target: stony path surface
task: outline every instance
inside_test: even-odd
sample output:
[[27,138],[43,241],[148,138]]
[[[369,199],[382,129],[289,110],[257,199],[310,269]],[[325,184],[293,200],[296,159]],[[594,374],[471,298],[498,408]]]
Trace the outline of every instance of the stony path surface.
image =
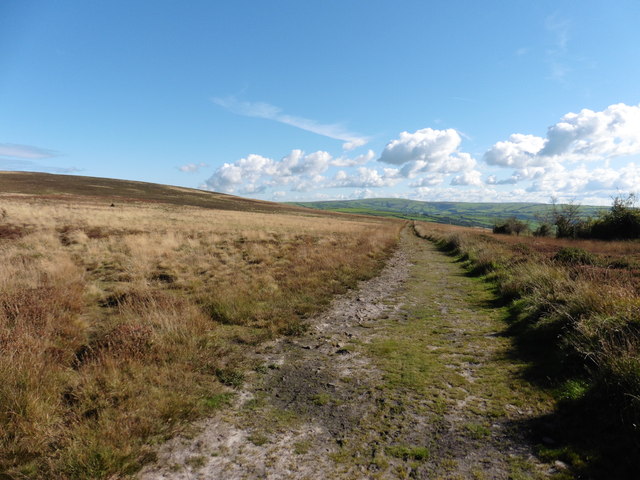
[[311,320],[307,334],[264,345],[258,354],[261,366],[250,376],[231,409],[198,425],[195,436],[176,438],[160,448],[157,462],[140,472],[139,479],[238,479],[479,478],[545,478],[554,470],[536,460],[521,424],[546,407],[546,398],[518,378],[522,366],[508,357],[509,340],[498,333],[505,328],[499,312],[482,304],[490,299],[486,288],[476,280],[464,276],[459,266],[406,228],[401,245],[380,276],[361,284],[357,290],[337,299],[327,311]]

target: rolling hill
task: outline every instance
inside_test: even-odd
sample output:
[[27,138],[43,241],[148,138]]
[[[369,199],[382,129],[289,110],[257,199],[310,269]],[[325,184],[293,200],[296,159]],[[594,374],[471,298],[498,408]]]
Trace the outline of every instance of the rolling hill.
[[[399,218],[457,225],[490,228],[498,221],[511,217],[530,222],[534,224],[550,212],[551,205],[534,203],[477,203],[455,202],[426,202],[402,199],[386,198],[372,199],[337,201],[301,202],[291,203],[290,205],[347,213],[394,217]],[[581,206],[582,213],[586,216],[596,215],[604,208],[593,206]]]
[[285,204],[250,199],[219,193],[181,187],[134,181],[104,178],[29,172],[0,172],[0,196],[23,195],[34,195],[62,200],[67,196],[75,202],[103,200],[112,203],[127,203],[136,202],[159,203],[238,211],[272,213],[308,213],[308,210]]

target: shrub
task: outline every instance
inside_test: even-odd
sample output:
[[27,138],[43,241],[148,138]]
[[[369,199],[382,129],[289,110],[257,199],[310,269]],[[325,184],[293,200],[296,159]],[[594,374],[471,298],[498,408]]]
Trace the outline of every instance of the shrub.
[[580,248],[574,247],[563,247],[554,255],[553,259],[558,262],[569,265],[595,265],[595,259],[594,255]]
[[540,225],[534,230],[533,235],[539,237],[547,237],[551,235],[552,231],[552,229],[550,225],[546,223],[543,223]]
[[493,228],[493,233],[502,234],[515,234],[518,236],[522,233],[529,231],[529,227],[527,223],[517,219],[516,217],[510,217],[502,223],[497,223]]
[[631,194],[624,198],[619,196],[615,198],[610,211],[594,222],[591,231],[591,236],[596,238],[605,239],[629,239],[640,238],[640,210],[635,205],[637,196],[635,194]]

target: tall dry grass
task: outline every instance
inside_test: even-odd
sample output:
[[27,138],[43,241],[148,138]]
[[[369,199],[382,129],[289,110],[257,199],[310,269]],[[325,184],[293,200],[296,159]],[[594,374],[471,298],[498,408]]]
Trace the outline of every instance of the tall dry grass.
[[335,294],[376,273],[397,242],[400,224],[386,221],[220,211],[186,207],[144,204],[115,206],[43,201],[27,197],[3,201],[4,218],[0,224],[0,470],[10,478],[94,479],[131,474],[154,455],[151,445],[171,436],[190,421],[223,404],[230,389],[241,382],[243,369],[250,367],[251,349],[266,339],[303,330],[305,317],[320,309]]

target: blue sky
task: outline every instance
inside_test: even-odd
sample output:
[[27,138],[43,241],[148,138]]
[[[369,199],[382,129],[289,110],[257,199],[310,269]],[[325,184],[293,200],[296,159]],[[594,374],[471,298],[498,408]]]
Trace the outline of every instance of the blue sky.
[[640,190],[640,3],[636,1],[452,1],[448,2],[356,0],[192,1],[62,1],[0,0],[0,169],[39,171],[139,180],[208,189],[268,200],[309,200],[396,196],[422,200],[523,201],[575,200],[582,203],[607,204],[615,194]]

